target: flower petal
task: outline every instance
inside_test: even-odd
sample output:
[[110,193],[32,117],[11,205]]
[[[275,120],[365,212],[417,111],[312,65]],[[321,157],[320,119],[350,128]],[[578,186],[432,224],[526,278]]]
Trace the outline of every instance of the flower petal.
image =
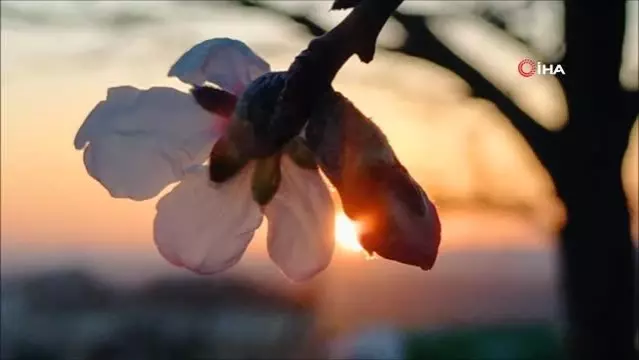
[[225,270],[237,263],[245,251],[256,229],[260,226],[263,217],[258,206],[252,201],[250,189],[251,176],[253,171],[251,163],[236,176],[221,184],[215,184],[209,181],[207,168],[202,166],[185,177],[180,184],[158,202],[156,216],[154,222],[154,238],[159,251],[170,263],[190,269],[195,272],[209,274]]
[[239,96],[253,80],[270,70],[269,64],[256,54],[244,43],[238,40],[226,38],[214,38],[197,44],[180,57],[169,71],[168,76],[175,77],[185,83],[200,86],[207,81],[216,84],[222,88]]
[[114,197],[141,200],[148,199],[156,195],[169,184],[178,180],[183,176],[184,170],[194,165],[201,164],[206,160],[214,142],[220,135],[214,128],[214,123],[221,120],[198,106],[188,94],[166,87],[153,87],[147,90],[141,90],[128,86],[109,89],[106,100],[99,103],[89,115],[77,133],[74,143],[77,149],[85,148],[84,160],[88,173],[102,184]]
[[139,94],[139,90],[130,86],[121,86],[107,89],[107,100],[99,102],[89,114],[78,131],[74,140],[74,145],[77,150],[83,149],[90,141],[98,136],[112,125],[112,121],[105,119],[118,117],[122,110],[132,105]]
[[115,198],[129,198],[140,201],[152,198],[156,195],[170,183],[178,179],[170,161],[163,156],[162,144],[148,136],[136,136],[134,140],[115,135],[108,135],[93,141],[84,151],[84,162],[88,173],[109,191],[110,195]]
[[287,277],[296,281],[301,281],[312,277],[327,267],[331,260],[334,248],[334,224],[335,216],[333,202],[329,192],[318,171],[303,169],[296,166],[288,156],[282,156],[282,177],[280,187],[274,198],[264,209],[269,222],[267,239],[269,255]]

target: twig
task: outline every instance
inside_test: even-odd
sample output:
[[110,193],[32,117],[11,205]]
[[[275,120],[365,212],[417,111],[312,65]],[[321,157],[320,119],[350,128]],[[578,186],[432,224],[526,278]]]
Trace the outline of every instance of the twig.
[[357,54],[361,61],[368,63],[373,60],[377,38],[383,26],[403,0],[361,0],[344,20],[329,32],[311,41],[307,49],[300,53],[288,69],[288,79],[285,87],[281,94],[273,116],[270,121],[269,138],[263,143],[258,145],[258,156],[267,156],[278,150],[287,142],[301,131],[305,124],[315,102],[322,94],[331,89],[331,84],[338,71],[353,54]]

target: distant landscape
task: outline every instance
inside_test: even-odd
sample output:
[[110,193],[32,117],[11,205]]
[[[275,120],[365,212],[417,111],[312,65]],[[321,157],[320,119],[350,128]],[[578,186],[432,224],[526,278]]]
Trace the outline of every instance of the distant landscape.
[[[552,252],[541,250],[478,250],[446,252],[442,254],[434,270],[427,272],[377,259],[367,260],[360,254],[339,254],[325,273],[308,283],[292,284],[282,277],[268,259],[251,256],[230,272],[209,278],[216,280],[230,277],[250,280],[263,286],[294,295],[301,293],[315,302],[322,327],[333,332],[351,331],[369,325],[382,323],[404,327],[435,327],[454,324],[533,320],[559,321],[558,297],[555,279],[556,266]],[[164,264],[154,253],[134,256],[119,255],[116,262],[109,264],[109,258],[116,255],[101,253],[102,257],[91,265],[71,260],[71,255],[56,264],[53,260],[47,264],[6,266],[8,262],[3,260],[3,283],[30,275],[44,274],[74,268],[93,274],[109,283],[136,288],[165,278],[207,279]],[[99,256],[84,253],[85,260]]]

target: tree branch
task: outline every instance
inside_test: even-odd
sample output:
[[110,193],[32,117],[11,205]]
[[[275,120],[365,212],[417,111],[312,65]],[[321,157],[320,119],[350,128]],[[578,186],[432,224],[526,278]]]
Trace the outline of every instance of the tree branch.
[[398,48],[390,50],[433,62],[455,73],[470,85],[475,96],[486,99],[494,103],[520,133],[530,146],[541,163],[549,170],[553,167],[553,160],[555,154],[554,143],[555,134],[540,125],[520,108],[507,96],[481,74],[455,54],[434,35],[426,25],[427,18],[425,16],[397,13],[393,16],[407,31],[408,36],[404,44]]
[[[491,7],[487,7],[486,9],[482,9],[479,13],[479,17],[490,24],[497,29],[500,30],[503,34],[508,36],[518,43],[524,46],[532,52],[537,52],[532,50],[533,47],[530,41],[529,41],[523,37],[516,34],[509,30],[508,25],[505,19],[510,14],[506,14],[506,16],[504,16]],[[522,5],[528,8],[532,3],[528,2]]]
[[287,71],[288,77],[285,87],[281,94],[273,116],[269,124],[270,128],[268,132],[270,138],[258,146],[258,156],[267,156],[278,150],[287,142],[301,131],[305,124],[315,102],[322,94],[331,89],[331,84],[338,71],[353,54],[357,54],[361,61],[367,63],[373,60],[377,38],[383,26],[403,0],[362,0],[350,2],[357,5],[345,19],[333,29],[327,33],[311,41],[307,49],[300,53]]
[[316,37],[324,35],[327,31],[319,25],[306,16],[288,13],[268,5],[262,1],[246,0],[238,0],[237,3],[242,6],[250,8],[254,8],[277,15],[285,17],[294,22],[305,27],[307,32]]

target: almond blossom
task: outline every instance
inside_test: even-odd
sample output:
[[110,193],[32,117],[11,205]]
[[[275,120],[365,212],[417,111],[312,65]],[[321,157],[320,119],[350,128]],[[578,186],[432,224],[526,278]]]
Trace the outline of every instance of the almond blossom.
[[[239,261],[265,216],[268,220],[267,246],[270,257],[288,278],[299,281],[311,278],[329,265],[334,250],[334,206],[329,192],[317,169],[301,166],[285,151],[278,156],[279,183],[274,194],[262,203],[255,202],[252,188],[261,181],[259,170],[260,160],[251,160],[225,182],[211,182],[209,166],[206,162],[215,144],[226,135],[231,121],[229,117],[211,113],[199,106],[190,94],[168,87],[153,87],[143,90],[128,85],[108,89],[106,99],[97,104],[79,129],[75,139],[75,149],[84,150],[84,162],[87,172],[115,197],[141,201],[153,198],[172,183],[179,183],[157,202],[153,229],[155,242],[160,252],[169,262],[199,273],[211,274],[227,269]],[[239,97],[253,80],[270,71],[270,66],[244,43],[229,38],[216,38],[198,44],[188,51],[170,68],[169,75],[195,87],[211,83]]]

